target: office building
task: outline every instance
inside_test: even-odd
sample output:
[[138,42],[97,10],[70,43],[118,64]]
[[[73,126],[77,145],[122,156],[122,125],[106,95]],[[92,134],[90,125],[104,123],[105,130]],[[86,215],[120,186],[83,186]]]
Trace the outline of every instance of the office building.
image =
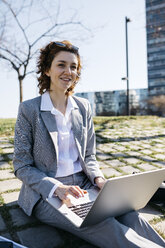
[[165,94],[165,0],[146,0],[146,22],[147,44],[147,49],[148,71],[148,87],[149,95],[151,96]]

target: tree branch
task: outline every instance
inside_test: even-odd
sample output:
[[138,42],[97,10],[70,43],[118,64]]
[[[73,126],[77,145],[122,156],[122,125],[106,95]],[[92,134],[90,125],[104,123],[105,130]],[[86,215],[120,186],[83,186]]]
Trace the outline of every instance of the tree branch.
[[30,71],[25,74],[27,75],[37,72],[34,70]]
[[29,46],[30,46],[30,44],[24,29],[23,28],[18,19],[16,14],[9,4],[6,0],[1,0],[9,9],[15,19],[15,20],[17,23],[23,34],[26,41]]
[[27,58],[24,62],[24,73],[23,74],[25,78],[27,67],[29,63],[31,51],[31,46],[29,46],[29,50]]
[[33,2],[33,0],[32,0],[30,4],[25,5],[25,1],[23,2],[16,14],[18,16],[20,12],[24,9],[29,8],[32,6]]
[[0,58],[4,59],[5,60],[6,60],[11,63],[12,67],[17,71],[18,74],[19,71],[19,67],[16,66],[13,61],[8,58],[5,56],[1,54],[0,53]]
[[24,30],[26,30],[31,26],[34,24],[38,23],[47,19],[49,19],[49,17],[46,17],[42,18],[32,22],[25,27]]
[[15,54],[10,51],[6,48],[0,47],[0,50],[4,51],[9,54],[15,58],[20,62],[21,62],[22,65],[23,63],[23,61]]
[[5,31],[6,23],[6,16],[4,16],[3,19],[3,21],[1,21],[0,26],[1,33],[0,36],[0,41],[2,41]]
[[[31,48],[32,47],[40,40],[44,37],[45,37],[49,36],[50,38],[50,35],[48,35],[55,27],[63,26],[72,25],[80,25],[84,26],[79,22],[69,22],[71,21],[63,23],[57,24],[58,23],[55,24],[40,36],[31,44]],[[52,36],[54,35],[51,35],[51,37]]]

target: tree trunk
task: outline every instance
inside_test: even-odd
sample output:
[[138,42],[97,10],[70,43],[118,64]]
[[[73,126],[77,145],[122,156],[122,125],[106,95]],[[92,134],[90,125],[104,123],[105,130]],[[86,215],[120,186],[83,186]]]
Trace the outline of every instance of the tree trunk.
[[17,79],[19,79],[19,86],[20,100],[20,104],[23,100],[23,87],[22,86],[23,80],[21,76]]

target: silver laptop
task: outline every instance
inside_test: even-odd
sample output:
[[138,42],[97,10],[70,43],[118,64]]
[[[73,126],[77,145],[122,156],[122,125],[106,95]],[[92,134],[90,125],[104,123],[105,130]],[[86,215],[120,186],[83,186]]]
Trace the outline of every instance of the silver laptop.
[[109,179],[105,184],[103,188],[99,192],[97,188],[89,189],[87,194],[85,196],[78,199],[70,195],[70,199],[73,206],[68,208],[65,203],[64,205],[58,197],[48,198],[47,197],[47,201],[55,208],[68,218],[75,226],[80,227],[84,227],[96,224],[104,220],[109,217],[113,217],[121,215],[133,210],[138,210],[144,207],[148,202],[157,190],[161,184],[165,179],[165,168],[162,169],[134,174]]

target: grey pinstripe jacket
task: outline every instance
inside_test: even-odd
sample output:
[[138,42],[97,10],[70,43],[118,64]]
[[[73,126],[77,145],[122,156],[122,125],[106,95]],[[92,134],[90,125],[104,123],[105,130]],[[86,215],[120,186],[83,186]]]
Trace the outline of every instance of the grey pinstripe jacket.
[[[56,182],[55,176],[57,170],[58,148],[58,132],[54,116],[52,115],[50,111],[41,111],[40,108],[42,96],[24,102],[20,104],[19,109],[18,116],[15,128],[15,145],[13,162],[14,166],[15,175],[23,182],[18,201],[18,203],[27,215],[31,215],[34,206],[41,197],[45,200]],[[73,96],[79,108],[73,109],[71,114],[72,118],[72,127],[76,144],[78,149],[80,163],[84,171],[93,184],[94,182],[94,178],[98,176],[103,176],[96,161],[95,154],[95,137],[90,107],[89,102],[85,99]]]

